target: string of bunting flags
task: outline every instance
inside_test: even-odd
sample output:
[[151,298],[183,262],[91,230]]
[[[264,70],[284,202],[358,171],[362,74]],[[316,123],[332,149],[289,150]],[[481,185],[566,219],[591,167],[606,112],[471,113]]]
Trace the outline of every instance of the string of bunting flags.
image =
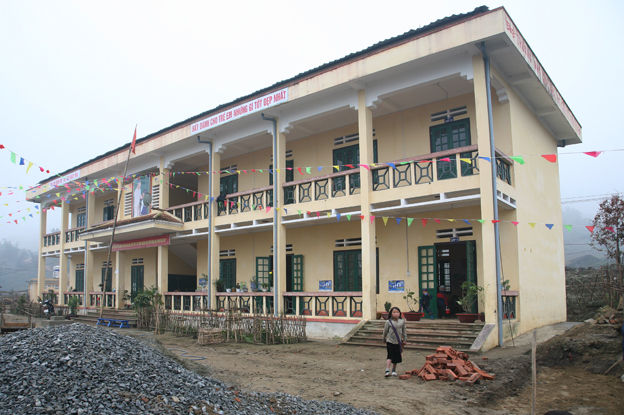
[[[441,158],[433,158],[428,160],[410,161],[399,161],[379,163],[363,164],[353,164],[322,166],[287,167],[283,169],[243,169],[212,171],[216,174],[243,174],[262,173],[274,174],[275,170],[279,175],[282,170],[297,171],[302,175],[308,174],[312,176],[313,170],[319,172],[326,168],[332,169],[332,171],[339,171],[344,167],[355,169],[359,167],[367,169],[382,167],[390,167],[394,169],[398,166],[408,164],[413,162],[421,164],[424,163],[432,163],[435,161],[451,162],[451,157],[445,157]],[[578,154],[584,154],[596,159],[601,153],[624,151],[624,149],[615,149],[611,150],[606,150],[583,152],[570,152],[554,154],[536,154],[492,157],[478,156],[478,159],[484,160],[490,163],[494,159],[511,159],[521,165],[526,164],[525,157],[540,157],[552,163],[557,162],[558,156]],[[26,174],[34,166],[38,167],[40,171],[50,173],[50,171],[24,158],[0,144],[0,149],[5,149],[11,153],[10,158],[11,162],[17,165],[27,165],[26,170]],[[43,185],[29,186],[25,191],[35,191],[39,188],[47,189],[60,187],[55,185],[41,184]],[[67,179],[69,183],[74,183],[80,190],[86,185],[65,176],[53,173],[60,178]],[[208,174],[208,171],[199,171],[197,172],[171,172],[170,175],[191,174],[195,175]],[[469,158],[460,158],[461,161],[469,163],[473,160]],[[62,185],[69,189],[68,183]],[[24,189],[23,186],[19,186],[20,191]],[[97,187],[97,180],[94,181]],[[114,178],[111,180],[116,180],[119,178]],[[88,182],[86,184],[88,190]]]

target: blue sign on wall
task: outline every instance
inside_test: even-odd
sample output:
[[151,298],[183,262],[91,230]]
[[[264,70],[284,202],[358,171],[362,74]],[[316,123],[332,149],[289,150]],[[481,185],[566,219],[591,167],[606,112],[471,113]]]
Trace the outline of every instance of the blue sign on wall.
[[332,291],[332,280],[321,280],[323,281],[319,281],[319,291]]
[[389,283],[389,292],[404,292],[405,290],[405,285],[404,280],[390,280]]
[[458,237],[451,237],[450,240],[450,242],[460,242],[460,238]]

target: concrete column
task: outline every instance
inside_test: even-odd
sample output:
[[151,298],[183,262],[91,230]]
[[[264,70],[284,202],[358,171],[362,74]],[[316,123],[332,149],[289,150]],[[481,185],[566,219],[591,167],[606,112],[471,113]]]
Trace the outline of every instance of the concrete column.
[[43,254],[44,244],[44,237],[46,233],[47,225],[47,210],[43,209],[44,204],[40,204],[40,231],[39,246],[38,267],[36,297],[31,300],[35,301],[41,296],[41,292],[45,289],[45,257],[41,254]]
[[278,192],[277,203],[275,207],[279,208],[277,216],[277,247],[274,247],[274,253],[277,253],[277,261],[274,261],[274,272],[277,272],[278,281],[276,310],[280,313],[284,311],[284,298],[283,294],[286,290],[287,271],[286,262],[286,242],[287,232],[285,227],[282,223],[282,215],[285,214],[284,210],[284,192],[282,184],[285,183],[286,173],[286,167],[285,156],[286,150],[285,146],[286,142],[285,135],[280,131],[278,119],[278,133],[276,142],[277,146],[277,160],[274,160],[274,168],[281,169],[274,178],[276,181]]
[[[209,230],[210,234],[209,235],[211,246],[210,283],[209,281],[211,294],[210,303],[210,309],[217,309],[216,294],[216,287],[213,283],[219,279],[219,262],[220,240],[220,236],[214,232],[215,226],[215,219],[218,215],[218,209],[216,199],[218,197],[220,190],[220,177],[219,173],[212,173],[212,193],[209,197],[214,197],[211,214],[212,218],[212,229]],[[210,167],[211,171],[220,171],[220,159],[221,153],[215,150],[213,145],[212,163],[211,161]]]
[[[376,223],[370,220],[371,213],[372,179],[372,174],[368,169],[360,168],[361,198],[361,213],[365,218],[361,222],[362,256],[362,306],[364,319],[375,319],[377,308],[376,283]],[[372,113],[370,109],[366,107],[366,99],[365,90],[359,90],[358,95],[358,120],[360,164],[373,164],[373,128]]]
[[157,268],[157,285],[159,294],[163,295],[163,301],[164,299],[164,293],[168,291],[168,257],[169,255],[168,250],[168,246],[157,246],[157,259],[158,263]]
[[123,307],[125,303],[122,299],[124,294],[125,286],[125,251],[116,251],[115,254],[115,261],[114,259],[115,268],[113,272],[113,288],[115,289],[116,295],[115,308],[119,309]]
[[159,171],[161,176],[153,179],[159,180],[160,187],[160,191],[159,208],[162,209],[166,209],[170,207],[169,202],[169,191],[170,189],[168,185],[169,179],[169,174],[170,170],[165,168],[164,167],[164,157],[160,157],[160,167]]
[[67,285],[68,279],[68,264],[67,257],[64,252],[65,248],[66,232],[69,227],[69,204],[63,200],[61,203],[61,217],[59,259],[59,298],[58,303],[65,306],[64,293],[68,289]]
[[[88,241],[86,245],[84,274],[85,276],[85,289],[87,293],[87,297],[85,300],[85,305],[91,305],[89,299],[89,292],[95,291],[99,291],[99,287],[94,287],[93,275],[96,270],[101,273],[101,268],[95,264],[95,253],[89,249],[90,244]],[[95,196],[89,192],[86,193],[87,203],[87,208],[86,227],[87,229],[91,228],[93,224],[98,222],[95,216]],[[100,283],[101,274],[97,278],[95,285],[99,285]]]
[[[477,284],[484,287],[485,302],[483,310],[478,310],[485,312],[487,323],[497,323],[496,265],[494,226],[491,221],[494,217],[493,203],[494,203],[492,180],[492,172],[490,163],[480,158],[479,163],[479,176],[481,192],[481,218],[485,220],[482,226],[481,243],[481,252],[477,252],[477,264],[481,264],[482,274],[477,273]],[[475,108],[475,121],[479,154],[489,157],[491,148],[489,130],[485,68],[482,55],[473,56]],[[494,331],[490,336],[495,336]]]

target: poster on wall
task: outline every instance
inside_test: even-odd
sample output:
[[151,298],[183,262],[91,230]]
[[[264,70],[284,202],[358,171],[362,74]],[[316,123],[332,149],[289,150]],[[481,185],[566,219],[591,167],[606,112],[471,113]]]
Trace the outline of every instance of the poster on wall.
[[151,207],[151,177],[147,176],[143,176],[138,178],[133,181],[133,202],[132,217],[135,217],[148,214],[151,212],[150,205]]
[[389,292],[401,292],[401,293],[405,291],[405,285],[404,280],[390,280],[389,283]]
[[319,291],[332,291],[332,280],[322,280],[320,281],[319,282]]

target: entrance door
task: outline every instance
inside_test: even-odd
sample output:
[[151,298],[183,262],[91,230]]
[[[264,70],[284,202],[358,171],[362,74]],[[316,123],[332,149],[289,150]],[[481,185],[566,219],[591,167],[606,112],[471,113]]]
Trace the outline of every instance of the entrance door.
[[362,291],[362,257],[361,250],[354,250],[352,251],[342,251],[334,252],[334,291]]
[[[105,292],[111,292],[112,290],[112,267],[108,267],[108,277],[106,280]],[[102,268],[101,279],[101,283],[103,288],[104,288],[104,284],[106,268]]]
[[134,302],[135,298],[139,291],[142,291],[144,287],[144,266],[131,266],[131,301]]
[[436,246],[422,246],[418,248],[419,273],[420,287],[421,292],[426,288],[431,296],[431,300],[430,305],[433,315],[437,316],[437,305],[436,266]]
[[84,292],[84,270],[76,270],[75,275],[75,284],[74,286],[76,291]]
[[236,289],[236,259],[220,259],[220,279],[224,281],[224,289]]
[[[466,270],[467,282],[476,284],[476,241],[466,241],[466,251],[467,265]],[[474,306],[473,304],[472,312],[475,313],[477,312],[476,307],[476,302]]]

